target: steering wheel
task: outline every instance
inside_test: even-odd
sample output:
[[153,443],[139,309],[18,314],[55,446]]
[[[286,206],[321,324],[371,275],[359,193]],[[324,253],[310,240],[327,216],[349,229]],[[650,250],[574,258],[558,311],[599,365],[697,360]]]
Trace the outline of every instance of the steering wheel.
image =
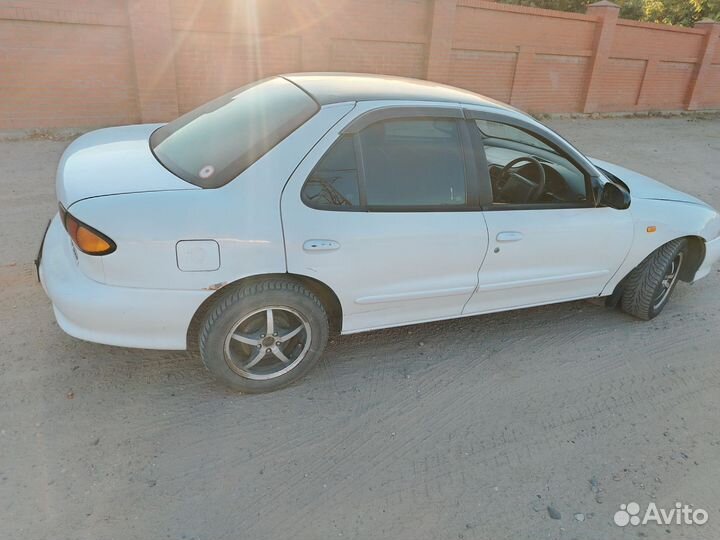
[[[502,192],[512,184],[514,186],[518,184],[526,191],[525,203],[536,201],[544,191],[546,180],[545,170],[539,160],[531,156],[522,156],[511,161],[504,166],[499,174],[499,187]],[[518,166],[519,163],[529,163],[535,166],[538,172],[538,177],[537,182],[522,175],[517,172],[521,167]]]

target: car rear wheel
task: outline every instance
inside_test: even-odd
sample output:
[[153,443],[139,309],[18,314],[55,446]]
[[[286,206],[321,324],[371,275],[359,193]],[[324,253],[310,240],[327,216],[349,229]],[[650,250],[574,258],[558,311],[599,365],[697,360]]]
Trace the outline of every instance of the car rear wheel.
[[666,305],[677,283],[680,273],[687,258],[688,245],[686,239],[677,239],[666,244],[657,249],[629,274],[625,281],[621,305],[625,312],[642,319],[649,320],[658,315]]
[[305,375],[320,358],[328,338],[328,319],[323,305],[315,295],[300,284],[290,280],[272,279],[232,290],[220,296],[208,313],[201,327],[199,341],[200,355],[207,369],[226,385],[235,390],[247,393],[256,393],[273,391],[288,385]]

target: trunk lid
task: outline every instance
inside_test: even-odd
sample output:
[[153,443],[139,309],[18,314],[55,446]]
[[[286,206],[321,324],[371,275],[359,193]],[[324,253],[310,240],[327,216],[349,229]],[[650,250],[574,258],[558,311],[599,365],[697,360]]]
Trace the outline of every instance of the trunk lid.
[[58,200],[65,208],[82,199],[118,194],[155,191],[201,189],[172,174],[157,161],[150,150],[149,135],[162,124],[145,124],[101,129],[83,135],[71,143],[63,154],[59,164],[56,179],[56,188]]

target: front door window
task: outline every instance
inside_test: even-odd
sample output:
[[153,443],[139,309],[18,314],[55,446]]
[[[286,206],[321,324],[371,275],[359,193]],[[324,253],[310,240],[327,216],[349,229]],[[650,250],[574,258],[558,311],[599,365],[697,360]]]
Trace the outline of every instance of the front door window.
[[489,120],[475,120],[473,124],[482,143],[487,161],[492,187],[493,204],[498,206],[509,205],[521,205],[529,207],[534,205],[587,206],[589,201],[588,179],[585,174],[558,150],[532,133],[511,125]]

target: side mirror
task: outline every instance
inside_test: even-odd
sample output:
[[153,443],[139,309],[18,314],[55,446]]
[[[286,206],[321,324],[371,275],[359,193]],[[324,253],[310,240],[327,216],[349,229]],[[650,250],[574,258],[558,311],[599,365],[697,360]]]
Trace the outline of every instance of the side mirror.
[[600,206],[605,206],[620,210],[626,209],[630,206],[631,200],[629,192],[616,184],[611,182],[606,182],[602,188],[600,196]]

